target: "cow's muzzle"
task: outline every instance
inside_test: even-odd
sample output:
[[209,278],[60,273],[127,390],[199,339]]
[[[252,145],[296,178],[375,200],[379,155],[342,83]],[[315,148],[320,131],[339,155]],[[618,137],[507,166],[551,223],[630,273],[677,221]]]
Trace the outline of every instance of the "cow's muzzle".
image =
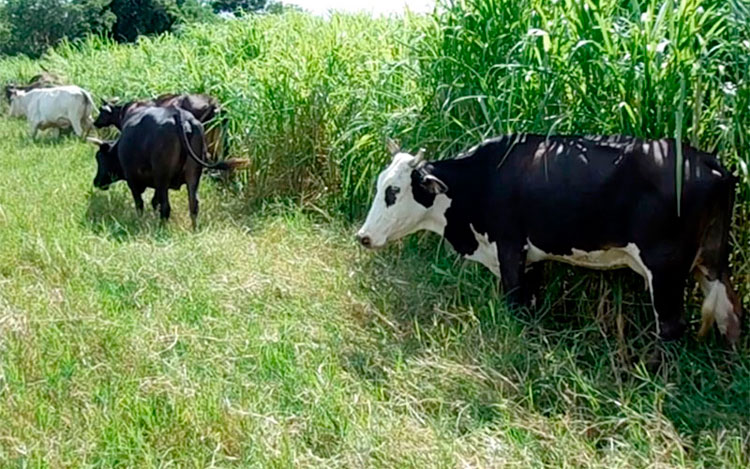
[[356,238],[361,246],[362,246],[369,249],[373,247],[372,243],[372,239],[369,236],[362,233],[357,233]]

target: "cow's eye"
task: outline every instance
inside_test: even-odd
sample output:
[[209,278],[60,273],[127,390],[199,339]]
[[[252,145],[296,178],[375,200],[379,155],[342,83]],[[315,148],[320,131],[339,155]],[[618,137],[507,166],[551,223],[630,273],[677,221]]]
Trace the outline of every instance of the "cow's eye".
[[394,186],[388,186],[386,189],[385,194],[385,198],[386,206],[389,206],[393,205],[396,201],[396,197],[400,190],[398,187]]

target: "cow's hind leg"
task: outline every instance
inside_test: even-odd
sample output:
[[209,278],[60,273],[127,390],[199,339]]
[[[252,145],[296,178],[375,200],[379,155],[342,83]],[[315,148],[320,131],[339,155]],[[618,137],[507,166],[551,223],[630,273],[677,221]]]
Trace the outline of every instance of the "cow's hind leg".
[[189,207],[192,225],[193,230],[197,229],[197,219],[199,210],[198,187],[200,179],[200,169],[196,169],[195,173],[188,172],[187,177],[187,188],[189,204]]
[[734,343],[739,338],[741,318],[741,306],[728,275],[724,274],[720,277],[713,271],[700,264],[695,272],[705,298],[702,305],[702,323],[698,335],[701,339],[706,335],[715,321],[719,330],[727,339],[730,343]]
[[671,341],[681,338],[686,330],[687,324],[683,316],[685,276],[681,269],[672,267],[652,269],[651,285],[650,285],[653,307],[656,318],[658,331],[660,338],[665,341]]
[[81,138],[85,138],[85,134],[88,133],[84,131],[84,125],[82,124],[82,120],[72,119],[71,124],[76,135]]
[[144,188],[134,184],[128,183],[129,187],[135,203],[136,209],[139,215],[143,213],[144,205],[142,198],[142,195],[144,191]]
[[88,115],[84,116],[84,117],[82,121],[83,135],[83,139],[86,139],[93,127],[93,119]]
[[152,208],[155,212],[158,208],[160,203],[160,201],[158,197],[158,192],[156,191],[154,191],[153,198],[152,196],[151,203]]

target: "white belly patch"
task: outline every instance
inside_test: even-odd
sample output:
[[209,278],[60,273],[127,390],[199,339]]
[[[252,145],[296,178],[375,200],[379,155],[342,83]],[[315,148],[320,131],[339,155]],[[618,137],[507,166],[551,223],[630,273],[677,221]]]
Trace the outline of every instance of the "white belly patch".
[[473,254],[465,256],[465,258],[479,262],[492,271],[495,275],[500,276],[500,270],[497,246],[496,242],[490,242],[487,234],[480,234],[474,229],[473,225],[469,225],[478,243],[478,247]]
[[647,289],[651,290],[652,278],[652,273],[645,265],[640,256],[640,249],[632,242],[623,247],[615,247],[604,250],[586,251],[573,248],[570,255],[557,255],[544,252],[527,239],[527,255],[526,260],[527,264],[547,260],[552,260],[593,269],[608,270],[622,268],[629,268],[644,278]]

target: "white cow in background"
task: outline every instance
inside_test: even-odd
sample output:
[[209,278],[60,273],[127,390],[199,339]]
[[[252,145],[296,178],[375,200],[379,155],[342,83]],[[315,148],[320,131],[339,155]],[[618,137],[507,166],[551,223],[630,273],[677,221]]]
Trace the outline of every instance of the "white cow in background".
[[26,117],[29,123],[31,137],[35,139],[37,131],[49,128],[63,128],[72,126],[75,132],[79,137],[84,138],[91,128],[93,122],[91,116],[94,105],[91,93],[77,86],[70,85],[35,89],[29,91],[17,90],[10,90],[10,116],[17,117]]

